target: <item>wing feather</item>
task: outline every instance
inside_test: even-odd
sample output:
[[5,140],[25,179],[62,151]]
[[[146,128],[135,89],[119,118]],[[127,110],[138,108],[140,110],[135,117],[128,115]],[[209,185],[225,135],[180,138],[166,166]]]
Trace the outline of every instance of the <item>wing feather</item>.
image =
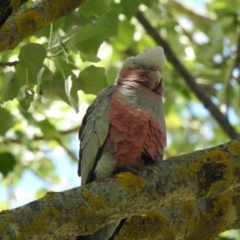
[[110,97],[114,90],[114,86],[110,86],[102,91],[97,97],[93,103],[88,109],[86,114],[83,119],[82,126],[79,132],[80,147],[79,156],[79,162],[78,173],[81,178],[81,184],[83,185],[89,182],[89,176],[93,174],[95,169],[96,164],[99,159],[100,151],[107,137],[110,124],[109,120],[107,116],[107,113],[109,106]]

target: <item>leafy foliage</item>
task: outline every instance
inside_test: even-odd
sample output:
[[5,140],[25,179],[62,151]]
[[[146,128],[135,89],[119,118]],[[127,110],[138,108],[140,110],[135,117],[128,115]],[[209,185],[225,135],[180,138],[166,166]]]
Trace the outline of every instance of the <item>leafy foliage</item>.
[[[46,27],[24,41],[12,51],[3,52],[0,57],[1,70],[0,79],[1,84],[0,133],[0,177],[4,182],[6,189],[10,189],[15,184],[19,182],[26,171],[30,171],[35,174],[43,181],[55,185],[61,182],[61,178],[55,173],[56,167],[53,163],[58,156],[49,154],[55,149],[65,152],[73,162],[77,163],[76,150],[71,147],[78,141],[74,137],[78,129],[86,107],[103,88],[113,83],[121,64],[126,57],[140,53],[147,47],[153,47],[157,44],[146,32],[134,16],[139,9],[143,11],[148,20],[173,49],[176,55],[191,73],[200,87],[205,91],[222,112],[226,115],[233,126],[240,130],[239,120],[240,112],[240,68],[239,55],[240,43],[239,0],[233,1],[216,0],[210,1],[177,1],[121,0],[117,1],[109,0],[89,0],[71,14],[60,19]],[[165,113],[168,130],[168,145],[165,158],[218,144],[228,139],[223,130],[209,112],[190,90],[174,66],[166,61],[163,75],[166,89],[165,96]],[[36,193],[37,198],[45,193],[49,186],[40,188]],[[225,236],[217,239],[231,239]],[[0,206],[7,206],[0,202]],[[30,3],[24,7],[29,7]]]

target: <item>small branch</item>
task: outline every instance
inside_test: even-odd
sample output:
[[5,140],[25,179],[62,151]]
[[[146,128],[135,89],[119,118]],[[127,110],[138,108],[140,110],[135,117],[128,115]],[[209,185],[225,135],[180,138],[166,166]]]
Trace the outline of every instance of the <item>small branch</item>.
[[157,44],[163,47],[167,58],[169,62],[173,65],[175,69],[185,81],[187,85],[188,85],[205,107],[207,109],[208,109],[211,114],[219,124],[228,136],[233,139],[236,139],[239,135],[230,123],[228,119],[218,108],[211,100],[204,90],[197,84],[194,78],[188,71],[185,67],[179,60],[176,56],[168,43],[160,36],[156,30],[149,22],[141,12],[136,13],[136,17],[145,29],[148,34],[154,39]]
[[[170,233],[183,239],[210,239],[208,238],[197,238],[201,227],[207,230],[210,222],[215,234],[232,227],[240,227],[239,222],[240,211],[238,198],[240,183],[240,139],[211,148],[172,158],[155,166],[150,166],[139,169],[132,169],[132,172],[123,172],[99,182],[93,182],[81,187],[58,193],[50,192],[44,197],[21,207],[0,213],[0,239],[63,239],[73,236],[90,234],[111,222],[157,209],[162,215],[151,215],[152,221],[157,220],[158,234]],[[186,233],[186,229],[192,229],[196,232],[191,231]],[[181,212],[176,211],[178,204]],[[183,222],[190,225],[183,227]],[[212,212],[201,212],[205,209]],[[149,225],[149,232],[153,226]],[[167,239],[180,239],[172,237]],[[169,232],[165,229],[173,229]],[[136,236],[130,239],[138,239]],[[169,217],[167,210],[171,213]],[[204,198],[207,200],[199,200]]]
[[9,67],[17,65],[19,62],[20,61],[15,61],[13,62],[0,62],[0,66],[6,67],[4,66],[11,66]]
[[[5,144],[12,143],[19,144],[21,145],[22,143],[23,142],[17,139],[12,138],[0,137],[0,142],[1,144]],[[55,137],[53,135],[53,138],[49,139],[45,138],[45,136],[44,135],[40,136],[36,136],[36,135],[30,140],[29,138],[29,141],[40,141],[42,140],[47,141],[51,141],[55,139],[56,141],[60,141]],[[79,130],[80,126],[78,126],[78,125],[73,128],[63,131],[58,131],[57,129],[55,130],[59,132],[57,133],[61,135],[66,135],[71,133],[76,132]]]

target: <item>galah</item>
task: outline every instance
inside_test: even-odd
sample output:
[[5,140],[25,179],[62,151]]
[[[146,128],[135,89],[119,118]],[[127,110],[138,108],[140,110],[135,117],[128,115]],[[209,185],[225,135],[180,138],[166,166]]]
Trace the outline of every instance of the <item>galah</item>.
[[[81,178],[81,185],[82,185],[111,176],[116,169],[124,167],[140,167],[160,162],[163,158],[164,148],[166,145],[166,129],[163,111],[162,95],[164,91],[163,82],[161,74],[163,69],[164,61],[164,51],[162,47],[148,48],[141,54],[126,59],[115,81],[115,84],[102,90],[90,107],[83,119],[82,126],[79,133],[80,145],[79,157],[80,157],[78,173]],[[113,234],[120,222],[120,220],[104,227],[91,235],[85,236],[79,236],[77,240],[108,240]]]

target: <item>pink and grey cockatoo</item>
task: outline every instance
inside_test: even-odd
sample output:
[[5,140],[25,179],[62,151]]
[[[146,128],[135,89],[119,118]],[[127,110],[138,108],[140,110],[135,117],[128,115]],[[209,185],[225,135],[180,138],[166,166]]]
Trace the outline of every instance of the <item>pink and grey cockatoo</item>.
[[[160,162],[163,158],[164,148],[166,145],[166,129],[163,111],[162,97],[164,90],[161,73],[163,69],[164,61],[164,52],[162,47],[156,47],[151,49],[147,49],[141,54],[134,57],[130,57],[126,59],[115,81],[115,84],[102,90],[93,103],[88,109],[86,114],[83,119],[82,126],[79,133],[80,145],[80,159],[78,173],[81,178],[81,184],[84,185],[93,181],[105,178],[111,176],[116,169],[124,167],[140,167]],[[101,240],[113,239],[112,235],[120,222],[120,220],[104,227],[93,234],[88,236],[80,236],[76,239]]]

